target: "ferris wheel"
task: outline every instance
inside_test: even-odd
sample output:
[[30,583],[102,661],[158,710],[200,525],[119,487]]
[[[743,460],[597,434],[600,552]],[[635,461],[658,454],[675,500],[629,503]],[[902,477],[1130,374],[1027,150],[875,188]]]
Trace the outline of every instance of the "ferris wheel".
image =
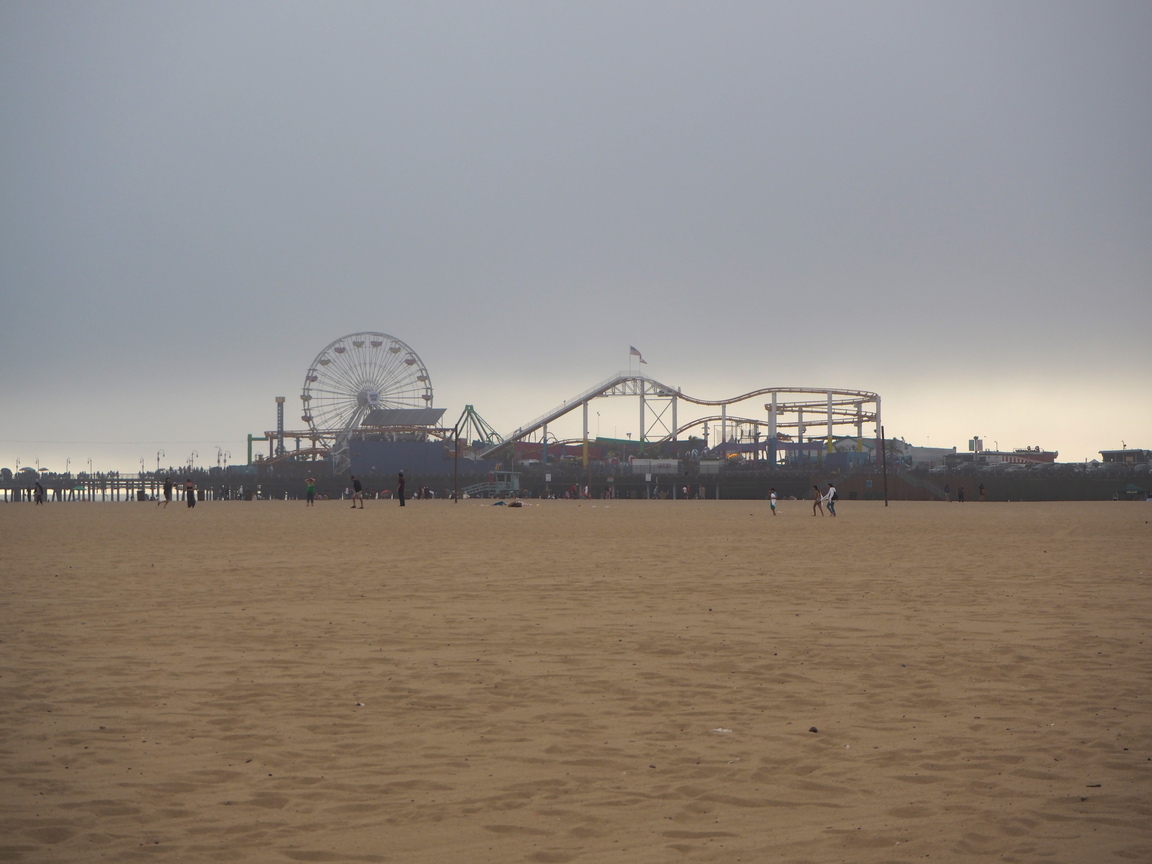
[[321,350],[307,371],[302,392],[303,419],[317,437],[344,437],[358,428],[370,411],[377,409],[431,407],[433,396],[429,373],[417,354],[404,342],[387,334],[376,332],[361,332],[340,337]]

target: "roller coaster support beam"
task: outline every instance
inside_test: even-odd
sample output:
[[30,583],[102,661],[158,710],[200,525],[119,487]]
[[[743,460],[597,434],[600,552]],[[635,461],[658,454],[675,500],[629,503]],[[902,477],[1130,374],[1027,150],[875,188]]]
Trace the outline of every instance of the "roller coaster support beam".
[[826,443],[826,449],[828,453],[833,452],[833,395],[831,390],[827,394],[827,420]]
[[582,457],[583,467],[587,470],[589,463],[589,440],[588,436],[589,430],[589,414],[588,416],[589,405],[589,401],[584,401],[582,406],[583,420],[583,442]]
[[769,464],[774,467],[776,466],[777,420],[777,413],[778,409],[777,400],[777,393],[773,392],[771,395],[771,402],[769,406],[769,423],[768,452]]
[[248,444],[247,455],[247,464],[252,465],[252,445],[254,441],[269,441],[268,437],[253,436],[252,434],[248,434],[247,437]]

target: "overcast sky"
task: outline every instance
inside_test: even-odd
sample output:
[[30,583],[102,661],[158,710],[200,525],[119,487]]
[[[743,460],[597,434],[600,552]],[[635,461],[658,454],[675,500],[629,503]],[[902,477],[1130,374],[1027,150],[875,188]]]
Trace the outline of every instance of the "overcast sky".
[[626,366],[630,344],[644,352],[647,374],[694,395],[716,399],[767,386],[837,387],[879,392],[887,434],[930,446],[960,446],[975,433],[1004,448],[1043,445],[1068,462],[1098,457],[1100,448],[1152,447],[1152,49],[1152,4],[1145,2],[429,2],[0,2],[0,464],[136,469],[140,459],[215,464],[219,448],[243,462],[246,435],[275,427],[275,395],[287,395],[293,428],[305,372],[321,348],[346,333],[381,330],[409,343],[426,365],[449,426],[467,402],[505,433]]

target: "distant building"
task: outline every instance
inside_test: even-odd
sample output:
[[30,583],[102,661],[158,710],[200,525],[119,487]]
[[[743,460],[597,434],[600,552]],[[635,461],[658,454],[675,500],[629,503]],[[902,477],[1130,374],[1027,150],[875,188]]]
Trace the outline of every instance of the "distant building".
[[968,465],[990,466],[1015,464],[1028,465],[1050,464],[1055,462],[1059,451],[1046,451],[1038,446],[1005,451],[977,449],[971,452],[959,452],[945,456],[945,464],[949,467],[958,467]]
[[1015,449],[1009,452],[999,451],[983,451],[986,464],[1040,464],[1055,463],[1059,451],[1044,451],[1038,446],[1034,448],[1030,447],[1019,449]]
[[1118,450],[1104,450],[1100,451],[1103,463],[1140,464],[1146,464],[1152,461],[1152,451],[1138,448],[1125,448]]
[[914,467],[925,467],[930,468],[944,465],[946,458],[956,454],[956,448],[941,448],[910,446],[907,451],[910,457],[910,464]]
[[956,452],[956,447],[942,448],[913,445],[901,438],[887,438],[885,444],[889,466],[903,465],[915,468],[931,468],[943,465],[946,456],[950,456]]

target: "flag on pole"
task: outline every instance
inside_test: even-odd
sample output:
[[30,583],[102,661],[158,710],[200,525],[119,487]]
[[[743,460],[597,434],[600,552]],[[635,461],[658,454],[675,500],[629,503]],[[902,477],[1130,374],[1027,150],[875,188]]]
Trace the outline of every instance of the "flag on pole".
[[643,358],[641,352],[633,346],[630,346],[629,356],[633,356],[638,357],[641,364],[646,364],[646,362]]

